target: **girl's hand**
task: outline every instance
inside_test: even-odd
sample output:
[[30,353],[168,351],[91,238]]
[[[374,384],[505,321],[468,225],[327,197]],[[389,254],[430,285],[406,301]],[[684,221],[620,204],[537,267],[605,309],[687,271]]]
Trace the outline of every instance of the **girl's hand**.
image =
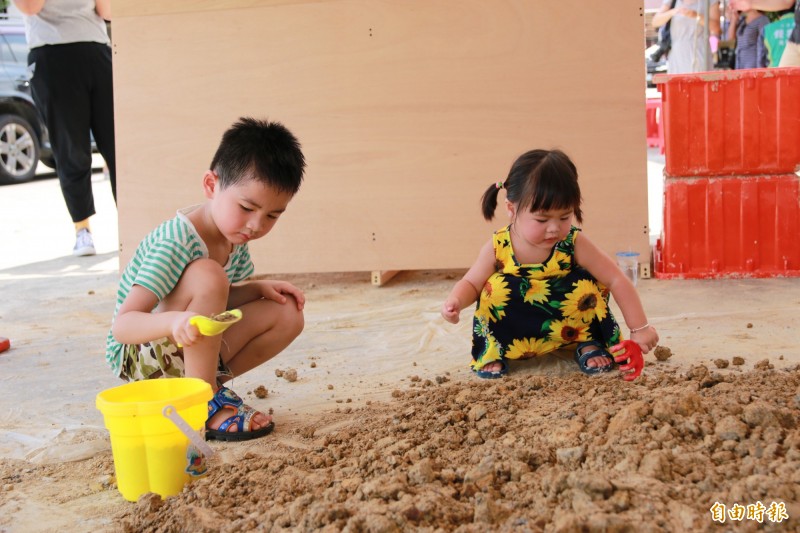
[[444,319],[451,323],[456,324],[459,322],[460,314],[461,309],[458,301],[454,298],[450,298],[445,301],[442,307],[441,314]]
[[302,311],[305,303],[305,298],[304,294],[301,290],[290,283],[283,281],[274,281],[270,280],[260,282],[262,286],[262,294],[265,299],[268,299],[284,305],[287,301],[285,294],[292,295],[297,303],[298,310]]
[[631,339],[638,344],[644,354],[646,354],[657,346],[659,339],[657,332],[653,326],[650,326],[642,330],[637,331],[631,334]]
[[199,332],[198,328],[190,323],[190,319],[194,316],[201,314],[191,311],[177,313],[171,324],[172,338],[179,346],[190,346],[200,340],[204,336]]

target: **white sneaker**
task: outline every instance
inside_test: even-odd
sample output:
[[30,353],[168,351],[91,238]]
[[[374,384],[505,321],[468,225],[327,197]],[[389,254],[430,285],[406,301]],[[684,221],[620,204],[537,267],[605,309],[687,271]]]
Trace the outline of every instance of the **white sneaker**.
[[88,256],[96,254],[92,236],[90,231],[84,228],[77,233],[75,245],[72,254],[75,256]]

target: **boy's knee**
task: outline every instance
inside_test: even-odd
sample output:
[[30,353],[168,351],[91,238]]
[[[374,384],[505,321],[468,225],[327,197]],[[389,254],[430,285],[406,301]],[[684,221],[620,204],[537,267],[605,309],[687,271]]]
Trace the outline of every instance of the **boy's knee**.
[[212,259],[206,258],[201,258],[193,261],[186,267],[184,275],[188,274],[196,276],[206,276],[210,277],[225,276],[224,268],[217,262]]
[[185,270],[183,275],[183,279],[204,284],[210,288],[228,287],[229,283],[227,276],[223,267],[218,263],[211,259],[198,259],[189,264]]
[[198,259],[189,264],[184,271],[179,282],[179,294],[195,303],[201,301],[220,308],[215,312],[222,311],[229,294],[230,285],[226,274],[222,266],[210,259]]
[[287,302],[282,305],[286,306],[283,315],[283,328],[286,333],[294,338],[300,335],[304,328],[305,321],[303,311],[297,308],[297,303],[293,297],[287,295]]

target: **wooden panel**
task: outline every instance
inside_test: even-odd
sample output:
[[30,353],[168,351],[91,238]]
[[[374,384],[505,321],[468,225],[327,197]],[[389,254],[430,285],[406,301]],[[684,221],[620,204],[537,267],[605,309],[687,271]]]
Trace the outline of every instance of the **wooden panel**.
[[272,234],[250,245],[258,272],[375,271],[466,267],[494,229],[507,223],[502,211],[492,223],[482,221],[478,200],[487,186],[505,175],[518,154],[535,147],[560,147],[572,157],[579,169],[585,202],[585,231],[608,252],[628,248],[648,256],[643,40],[641,0],[621,0],[608,10],[587,9],[584,1],[366,1],[362,0],[255,2],[200,2],[194,11],[189,2],[162,3],[115,0],[114,41],[121,259],[124,265],[142,236],[178,208],[202,201],[200,182],[223,131],[240,116],[249,115],[281,121],[299,137],[309,164],[305,183]]
[[[171,14],[196,13],[206,11],[219,11],[235,9],[261,7],[272,7],[284,4],[294,4],[301,3],[297,0],[178,0],[142,2],[141,1],[113,0],[113,14],[114,20],[127,17],[156,16]],[[302,3],[321,3],[331,0],[306,0]]]

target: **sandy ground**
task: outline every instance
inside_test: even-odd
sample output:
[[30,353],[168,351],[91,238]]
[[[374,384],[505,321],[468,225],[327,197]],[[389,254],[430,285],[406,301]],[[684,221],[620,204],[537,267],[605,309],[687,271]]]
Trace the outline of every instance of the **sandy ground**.
[[[89,258],[71,258],[71,229],[54,179],[0,189],[0,212],[12,243],[0,257],[0,335],[11,338],[12,349],[0,355],[0,531],[232,531],[293,529],[338,531],[461,530],[569,531],[716,530],[710,510],[715,501],[728,507],[762,504],[775,514],[727,523],[719,531],[798,530],[800,355],[795,339],[800,279],[690,281],[641,280],[641,298],[671,357],[659,362],[650,354],[642,377],[629,384],[616,375],[597,379],[579,374],[568,354],[513,364],[511,376],[498,382],[479,381],[469,373],[470,313],[467,309],[457,327],[439,317],[440,303],[462,271],[402,272],[384,287],[372,287],[368,273],[284,276],[307,292],[306,331],[283,354],[230,385],[256,408],[275,412],[276,433],[249,443],[211,443],[217,452],[208,475],[166,501],[146,497],[128,504],[117,491],[108,434],[95,404],[96,393],[119,384],[104,364],[103,349],[117,285],[116,227],[108,183],[97,177],[98,214],[93,221],[99,255]],[[276,370],[296,369],[296,382],[278,376]],[[264,399],[253,394],[260,385],[269,391]]]

